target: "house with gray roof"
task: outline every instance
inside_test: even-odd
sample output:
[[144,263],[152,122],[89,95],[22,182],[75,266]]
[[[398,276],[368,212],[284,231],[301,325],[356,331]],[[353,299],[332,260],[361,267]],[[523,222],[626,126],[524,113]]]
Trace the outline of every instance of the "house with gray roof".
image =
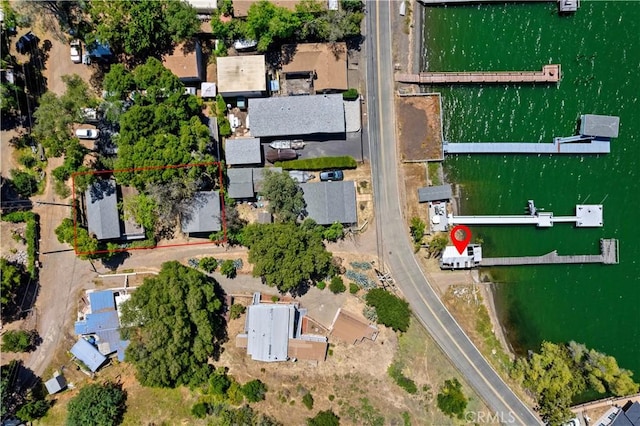
[[300,96],[291,96],[248,99],[248,120],[251,126],[250,131],[254,137],[268,137],[295,136],[319,134],[337,134],[346,132],[344,105],[342,94],[326,94],[324,95]]
[[324,182],[304,183],[299,185],[303,192],[308,217],[322,225],[330,225],[336,222],[344,224],[357,224],[356,193],[354,181],[332,181],[330,182]]
[[219,191],[200,191],[195,193],[188,211],[182,214],[181,221],[182,232],[186,234],[199,234],[215,232],[221,230],[221,205]]
[[227,139],[225,143],[225,158],[226,164],[230,166],[260,164],[262,161],[260,139],[256,138],[240,138],[236,139]]
[[[228,184],[227,189],[227,194],[230,198],[237,199],[248,199],[255,198],[256,193],[260,192],[266,168],[229,168],[227,171]],[[282,168],[278,167],[269,167],[268,170],[279,173],[282,172]]]
[[237,199],[242,199],[253,198],[255,195],[253,187],[253,168],[231,168],[227,170],[228,185],[227,188],[227,194],[230,198]]
[[116,188],[115,180],[111,179],[98,179],[85,191],[86,213],[89,233],[93,233],[98,240],[104,240],[117,239],[121,237],[120,220],[118,212]]
[[435,201],[449,201],[452,197],[452,189],[451,185],[445,185],[434,186],[419,188],[418,191],[418,201],[421,203]]
[[319,361],[324,360],[328,346],[327,337],[310,334],[306,334],[303,325],[303,318],[307,315],[307,310],[299,307],[297,303],[282,304],[262,303],[260,293],[254,293],[253,302],[247,309],[247,314],[245,324],[245,333],[237,336],[236,344],[247,349],[247,353],[255,360],[266,362],[280,362],[295,358]]

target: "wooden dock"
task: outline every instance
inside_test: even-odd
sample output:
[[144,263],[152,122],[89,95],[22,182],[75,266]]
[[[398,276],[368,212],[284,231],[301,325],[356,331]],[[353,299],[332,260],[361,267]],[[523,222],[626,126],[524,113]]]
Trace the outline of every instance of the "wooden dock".
[[481,267],[502,266],[529,265],[552,264],[578,264],[589,263],[618,264],[619,260],[618,239],[601,239],[600,242],[601,255],[558,255],[556,251],[540,256],[509,257],[483,258],[480,264]]
[[494,72],[424,72],[417,74],[396,73],[395,78],[395,82],[418,84],[477,84],[481,83],[490,84],[521,83],[557,83],[561,77],[561,65],[553,64],[544,66],[541,72],[533,71],[516,71]]

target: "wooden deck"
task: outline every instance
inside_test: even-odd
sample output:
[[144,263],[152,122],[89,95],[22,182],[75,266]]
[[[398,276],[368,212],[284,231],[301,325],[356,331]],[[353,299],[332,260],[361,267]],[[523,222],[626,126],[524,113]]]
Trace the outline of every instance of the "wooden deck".
[[480,264],[481,267],[500,266],[527,265],[552,264],[576,264],[591,263],[614,264],[618,263],[618,239],[600,239],[601,255],[558,255],[556,251],[540,256],[509,257],[483,258]]
[[424,84],[475,84],[480,83],[493,84],[516,83],[555,83],[559,81],[561,77],[561,66],[557,65],[545,65],[541,72],[535,71],[516,71],[494,72],[425,72],[417,74],[413,74],[399,73],[395,75],[395,81],[403,83]]

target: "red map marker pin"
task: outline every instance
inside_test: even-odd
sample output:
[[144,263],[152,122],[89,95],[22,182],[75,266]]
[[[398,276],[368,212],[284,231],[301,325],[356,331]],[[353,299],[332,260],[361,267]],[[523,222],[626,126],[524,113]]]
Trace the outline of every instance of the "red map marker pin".
[[[454,245],[459,253],[462,254],[467,247],[471,239],[472,235],[471,231],[467,226],[463,225],[457,225],[452,229],[450,233],[450,237]],[[456,235],[458,231],[463,231],[465,235],[464,240],[457,239]]]

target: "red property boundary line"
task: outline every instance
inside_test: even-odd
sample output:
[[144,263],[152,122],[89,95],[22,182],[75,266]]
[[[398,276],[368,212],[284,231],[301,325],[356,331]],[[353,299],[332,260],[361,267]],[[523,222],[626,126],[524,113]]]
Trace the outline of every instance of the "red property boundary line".
[[144,247],[122,248],[111,250],[100,250],[84,252],[78,251],[77,236],[77,228],[78,204],[76,199],[75,182],[76,176],[83,175],[97,175],[123,173],[150,170],[173,169],[193,167],[204,167],[214,165],[218,166],[219,181],[223,182],[222,166],[220,162],[205,162],[201,163],[183,164],[178,165],[158,166],[152,166],[136,168],[93,171],[72,172],[73,215],[74,231],[74,251],[76,255],[87,255],[111,253],[126,252],[136,250],[146,250],[160,248],[219,244],[227,242],[227,232],[225,211],[224,198],[224,189],[220,191],[221,213],[221,221],[223,233],[223,239],[221,240],[176,244],[158,245],[151,247]]

